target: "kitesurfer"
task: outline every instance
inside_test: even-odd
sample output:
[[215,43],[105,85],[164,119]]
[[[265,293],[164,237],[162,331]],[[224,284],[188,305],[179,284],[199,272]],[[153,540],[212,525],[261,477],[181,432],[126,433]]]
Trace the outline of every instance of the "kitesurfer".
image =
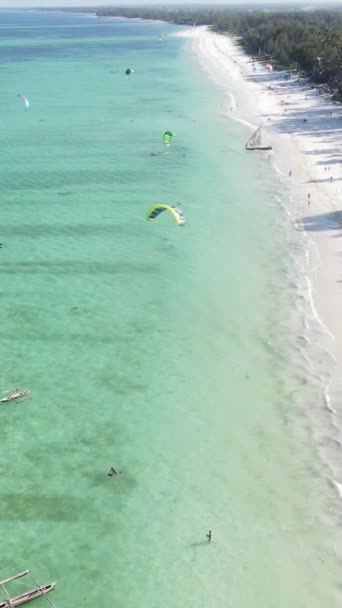
[[209,530],[206,536],[207,536],[208,540],[208,542],[211,542],[212,538],[212,532],[213,531]]
[[152,221],[162,213],[166,211],[172,215],[176,221],[178,225],[183,226],[185,223],[185,218],[180,208],[164,204],[160,203],[161,204],[156,204],[151,206],[148,211],[146,217],[147,220]]
[[19,97],[24,101],[25,107],[25,112],[27,112],[30,106],[29,99],[28,101],[27,97],[22,94],[18,94],[17,97]]
[[110,477],[114,475],[118,475],[118,473],[115,469],[114,467],[111,467],[107,475]]

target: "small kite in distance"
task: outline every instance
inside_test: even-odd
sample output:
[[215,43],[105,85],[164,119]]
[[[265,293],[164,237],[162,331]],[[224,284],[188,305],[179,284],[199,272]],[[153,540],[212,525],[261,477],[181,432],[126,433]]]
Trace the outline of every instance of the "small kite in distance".
[[163,142],[166,146],[170,146],[170,145],[172,141],[173,137],[175,137],[175,135],[174,133],[170,131],[166,131],[163,136]]
[[17,97],[19,97],[24,100],[25,106],[25,112],[27,112],[30,107],[30,105],[29,101],[26,96],[25,96],[22,94],[17,94]]

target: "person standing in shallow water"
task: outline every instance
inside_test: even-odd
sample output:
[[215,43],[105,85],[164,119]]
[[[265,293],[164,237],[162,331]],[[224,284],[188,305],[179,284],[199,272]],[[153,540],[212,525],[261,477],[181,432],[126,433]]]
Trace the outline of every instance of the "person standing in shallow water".
[[206,535],[208,539],[208,542],[211,542],[212,538],[212,532],[210,529],[207,535]]
[[114,475],[112,474],[117,475],[118,475],[118,473],[115,469],[114,467],[111,467],[108,473],[106,474],[110,477]]

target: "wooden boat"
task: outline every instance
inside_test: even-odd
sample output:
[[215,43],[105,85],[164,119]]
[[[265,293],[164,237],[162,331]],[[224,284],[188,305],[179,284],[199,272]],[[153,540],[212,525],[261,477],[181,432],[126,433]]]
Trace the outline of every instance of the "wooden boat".
[[[41,586],[36,583],[31,575],[32,579],[37,586],[30,590],[22,593],[14,597],[10,597],[6,588],[5,585],[22,577],[30,574],[29,569],[10,578],[0,581],[0,588],[3,592],[6,599],[2,600],[0,598],[0,608],[12,608],[21,605],[39,597],[44,596],[55,588],[55,582],[46,584]],[[48,601],[53,606],[52,602]]]
[[33,589],[32,590],[18,595],[14,597],[8,599],[4,601],[0,601],[0,608],[11,608],[25,603],[42,596],[48,593],[53,590],[54,590],[55,586],[55,582],[46,584]]
[[29,390],[23,390],[15,389],[10,391],[6,391],[8,394],[0,399],[0,403],[2,403],[21,398],[26,396],[31,393],[30,392]]

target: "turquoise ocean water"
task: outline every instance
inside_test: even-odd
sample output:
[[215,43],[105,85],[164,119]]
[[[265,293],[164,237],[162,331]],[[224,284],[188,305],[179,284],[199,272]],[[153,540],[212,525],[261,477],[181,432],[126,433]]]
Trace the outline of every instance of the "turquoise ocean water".
[[[178,28],[165,24],[56,13],[4,12],[0,14],[1,87],[0,91],[1,273],[1,391],[18,386],[31,389],[32,400],[0,406],[0,497],[1,579],[28,567],[41,582],[57,579],[58,585],[51,599],[59,606],[147,607],[332,607],[339,606],[336,508],[318,460],[304,413],[293,406],[292,396],[300,382],[291,361],[291,341],[288,337],[291,297],[282,186],[264,158],[244,153],[245,128],[222,117],[223,94],[213,86],[189,52],[185,39],[172,36]],[[146,211],[153,201],[180,205],[187,218],[186,226],[179,229],[165,213],[154,223],[145,222]],[[150,156],[162,150],[161,135],[168,128],[177,134],[168,154]],[[26,114],[17,93],[26,95],[32,105]],[[117,477],[106,477],[111,465],[123,472]],[[123,74],[128,66],[136,71],[129,79]],[[213,530],[213,543],[206,543],[207,530]],[[157,42],[160,31],[167,33],[164,44]]]

